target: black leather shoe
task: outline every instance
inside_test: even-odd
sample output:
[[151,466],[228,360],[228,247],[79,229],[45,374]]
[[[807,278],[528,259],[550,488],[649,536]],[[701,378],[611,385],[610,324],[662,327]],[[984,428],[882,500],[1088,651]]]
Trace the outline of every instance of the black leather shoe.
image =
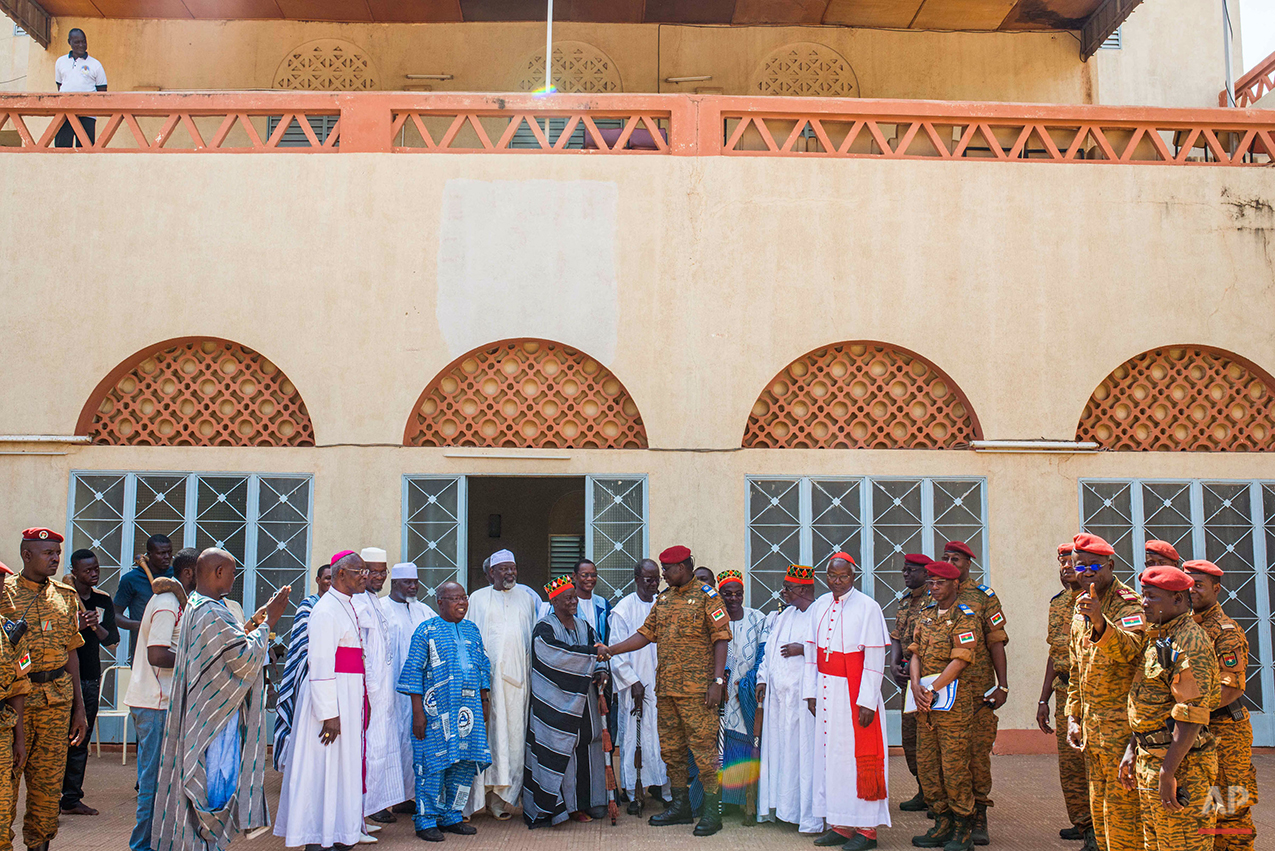
[[856,835],[846,842],[843,847],[844,851],[871,851],[871,849],[877,849],[878,844],[876,839],[870,839],[861,833],[856,833]]
[[454,824],[443,826],[439,826],[439,830],[445,833],[449,833],[466,836],[475,835],[477,832],[473,826],[462,821]]
[[667,826],[693,823],[694,819],[689,800],[689,790],[685,787],[671,789],[670,796],[671,800],[668,806],[664,811],[649,818],[648,823],[653,826]]
[[388,808],[372,814],[367,817],[369,820],[379,824],[384,824],[395,823],[397,820]]
[[436,827],[429,827],[431,828],[416,830],[415,832],[417,837],[423,841],[432,842],[441,842],[445,840],[444,834]]
[[632,800],[628,804],[626,811],[628,815],[637,816],[641,814],[642,810],[640,803],[636,800]]
[[1083,831],[1075,826],[1070,826],[1059,831],[1060,838],[1066,840],[1078,841],[1083,839]]
[[922,792],[918,791],[916,795],[912,798],[899,804],[899,810],[905,812],[920,812],[926,810],[927,806]]
[[817,838],[813,844],[818,847],[831,847],[843,845],[847,842],[846,838],[834,830],[828,830]]

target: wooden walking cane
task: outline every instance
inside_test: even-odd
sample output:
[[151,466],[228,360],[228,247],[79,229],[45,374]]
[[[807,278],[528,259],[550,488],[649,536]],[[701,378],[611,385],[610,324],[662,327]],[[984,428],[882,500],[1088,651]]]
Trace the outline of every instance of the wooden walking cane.
[[636,727],[634,765],[636,772],[635,802],[637,803],[637,815],[641,815],[645,806],[646,794],[642,779],[643,756],[642,747],[642,732],[644,708],[640,702],[635,708],[636,716]]
[[614,747],[606,721],[608,714],[608,706],[603,688],[599,689],[598,701],[599,711],[602,718],[602,738],[603,742],[606,786],[608,797],[607,809],[612,826],[616,826],[618,819],[618,805],[616,795],[617,786],[614,768]]

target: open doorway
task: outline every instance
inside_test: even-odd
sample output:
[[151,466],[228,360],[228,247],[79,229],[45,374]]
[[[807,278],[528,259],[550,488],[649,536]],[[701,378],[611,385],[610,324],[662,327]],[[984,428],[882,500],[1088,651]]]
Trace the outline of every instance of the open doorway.
[[469,476],[467,480],[468,554],[468,586],[471,590],[485,587],[487,581],[482,571],[482,560],[500,549],[509,549],[516,558],[520,583],[529,586],[539,594],[550,578],[570,571],[576,561],[586,554],[586,481],[584,477],[545,477]]

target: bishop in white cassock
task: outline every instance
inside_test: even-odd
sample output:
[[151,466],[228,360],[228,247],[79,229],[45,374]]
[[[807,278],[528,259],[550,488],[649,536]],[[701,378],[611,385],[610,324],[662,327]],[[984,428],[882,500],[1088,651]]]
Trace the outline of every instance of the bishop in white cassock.
[[806,670],[805,647],[812,633],[810,608],[813,602],[813,570],[808,566],[792,565],[788,571],[780,593],[786,607],[777,615],[771,627],[764,657],[758,668],[758,702],[765,710],[760,749],[761,758],[757,802],[758,821],[794,822],[802,833],[821,833],[824,828],[822,818],[815,816],[813,798],[815,719],[802,695]]
[[536,596],[517,584],[517,568],[512,552],[500,550],[483,563],[491,586],[472,593],[466,618],[478,626],[491,665],[490,716],[486,724],[492,762],[473,784],[470,800],[463,811],[466,816],[488,807],[496,818],[509,818],[521,798],[530,695],[531,631],[538,618]]
[[370,708],[366,734],[366,756],[367,768],[364,795],[364,813],[373,821],[383,823],[393,822],[395,818],[387,809],[415,796],[406,791],[400,746],[401,734],[400,726],[408,720],[399,716],[392,644],[389,625],[379,593],[384,586],[388,574],[385,550],[369,546],[360,553],[369,570],[365,593],[354,596],[353,603],[359,615],[366,670],[365,678]]
[[890,824],[888,793],[888,767],[883,696],[880,689],[890,642],[883,613],[874,600],[854,589],[854,560],[847,554],[838,552],[829,559],[826,576],[830,592],[818,598],[808,610],[813,629],[806,638],[803,696],[815,706],[813,816],[825,819],[831,829],[848,838],[845,851],[863,851],[876,847],[876,826]]
[[298,686],[292,733],[286,742],[287,754],[274,833],[289,847],[355,845],[363,833],[364,732],[366,696],[361,624],[352,599],[364,591],[363,560],[350,550],[334,555],[331,589],[316,602],[309,619],[309,672]]
[[[614,687],[617,691],[618,735],[621,754],[620,784],[630,795],[629,814],[640,814],[636,798],[637,774],[636,761],[639,719],[636,714],[637,698],[641,697],[642,715],[640,720],[642,755],[641,781],[644,788],[655,787],[665,790],[668,784],[666,767],[661,758],[658,733],[655,688],[657,645],[652,643],[638,650],[614,657],[610,663]],[[660,579],[659,567],[653,560],[643,559],[634,569],[635,592],[626,596],[611,609],[609,627],[611,640],[616,643],[630,637],[644,624],[653,606]]]
[[[381,600],[381,606],[388,623],[390,639],[389,643],[392,661],[393,682],[397,684],[409,653],[413,636],[418,626],[425,621],[436,616],[435,612],[417,599],[419,588],[418,567],[411,562],[395,564],[390,573],[390,592],[388,598]],[[414,797],[415,787],[411,733],[412,703],[410,695],[397,693],[394,699],[396,703],[395,714],[398,722],[399,743],[405,790],[409,798]]]

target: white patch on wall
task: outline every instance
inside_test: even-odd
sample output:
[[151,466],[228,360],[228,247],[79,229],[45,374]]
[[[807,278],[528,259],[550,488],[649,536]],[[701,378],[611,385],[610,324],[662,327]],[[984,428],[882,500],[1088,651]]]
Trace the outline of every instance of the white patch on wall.
[[437,319],[451,354],[457,356],[497,340],[525,337],[549,339],[580,349],[606,365],[613,361],[617,345],[618,303],[615,258],[618,188],[612,181],[483,181],[452,178],[444,187],[439,242]]

